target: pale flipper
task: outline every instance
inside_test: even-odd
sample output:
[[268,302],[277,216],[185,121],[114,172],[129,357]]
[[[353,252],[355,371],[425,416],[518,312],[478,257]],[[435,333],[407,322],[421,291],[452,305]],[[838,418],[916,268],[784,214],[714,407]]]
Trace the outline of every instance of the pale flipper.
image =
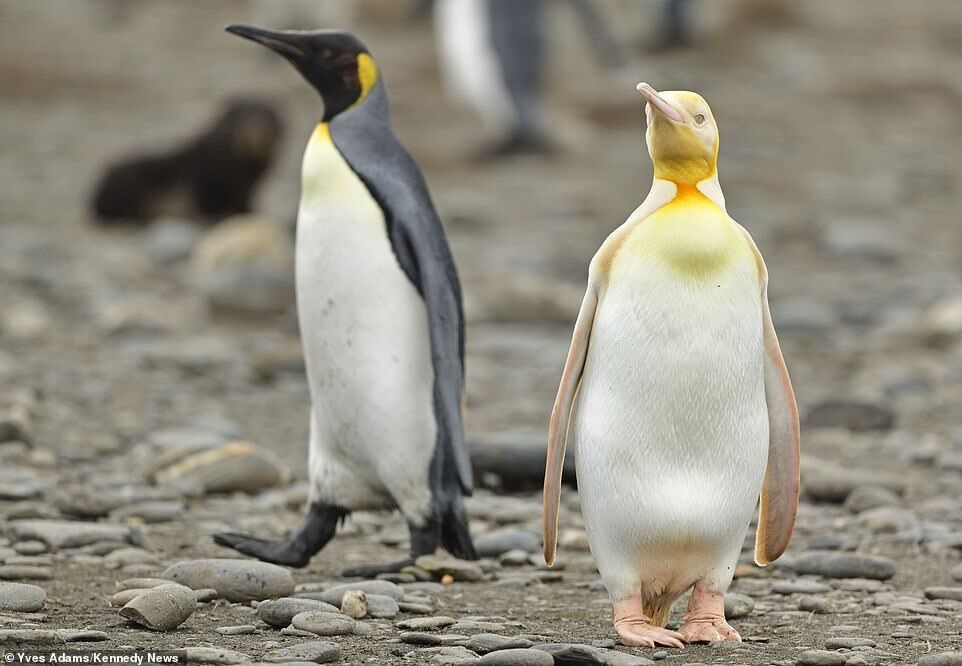
[[770,431],[768,461],[762,489],[755,547],[755,562],[760,565],[766,565],[776,560],[786,550],[792,534],[797,512],[800,480],[800,433],[798,412],[792,386],[772,321],[767,296],[768,273],[763,259],[747,230],[741,229],[755,254],[758,266],[763,316],[765,355],[765,389]]
[[566,440],[572,405],[583,373],[588,347],[598,301],[596,285],[590,281],[574,330],[558,393],[552,411],[549,427],[543,500],[544,520],[544,559],[550,566],[554,562],[557,546],[558,518]]

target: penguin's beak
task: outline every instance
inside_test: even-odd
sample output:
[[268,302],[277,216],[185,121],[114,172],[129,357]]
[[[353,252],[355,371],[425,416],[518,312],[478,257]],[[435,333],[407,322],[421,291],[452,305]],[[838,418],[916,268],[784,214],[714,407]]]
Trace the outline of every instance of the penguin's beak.
[[680,112],[656,91],[653,87],[643,82],[638,84],[636,88],[648,101],[651,106],[656,109],[669,119],[677,123],[684,123],[684,119]]
[[304,59],[307,55],[304,42],[306,37],[299,33],[291,31],[275,31],[249,26],[232,24],[225,27],[226,31],[256,42],[265,46],[286,58],[295,62]]

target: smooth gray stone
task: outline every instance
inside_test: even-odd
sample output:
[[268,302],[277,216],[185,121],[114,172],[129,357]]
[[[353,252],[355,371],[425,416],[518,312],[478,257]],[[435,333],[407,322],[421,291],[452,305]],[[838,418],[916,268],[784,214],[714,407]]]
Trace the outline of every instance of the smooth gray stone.
[[894,561],[885,557],[850,553],[824,552],[813,551],[803,553],[795,558],[793,564],[796,572],[803,575],[814,574],[832,578],[865,578],[879,580],[886,580],[893,577],[896,572]]
[[560,643],[543,643],[534,645],[531,649],[545,651],[555,659],[555,664],[583,664],[589,666],[597,665],[602,666],[654,666],[654,662],[647,658],[626,653],[582,644]]
[[196,601],[193,590],[175,582],[150,589],[137,596],[120,609],[120,615],[153,630],[169,631],[184,623],[193,613],[196,608]]
[[485,654],[478,663],[484,666],[553,666],[555,660],[553,656],[544,651],[529,649],[510,648]]
[[413,618],[400,621],[395,624],[400,629],[415,631],[429,631],[441,629],[455,624],[456,620],[447,616],[428,616],[430,617]]
[[962,666],[962,652],[958,651],[926,655],[918,660],[918,666]]
[[49,568],[38,566],[11,564],[0,565],[0,580],[48,580],[52,578],[52,573]]
[[294,628],[322,636],[331,636],[351,634],[355,631],[356,623],[354,619],[340,613],[332,613],[320,611],[307,611],[295,615],[291,624]]
[[798,607],[800,611],[811,612],[817,614],[828,614],[834,612],[833,606],[827,599],[813,595],[804,595],[799,600]]
[[66,642],[101,642],[109,640],[109,636],[106,632],[93,630],[78,630],[65,629],[57,631]]
[[400,640],[404,643],[425,646],[433,646],[440,645],[442,641],[441,635],[415,631],[409,631],[400,633]]
[[0,611],[29,612],[38,612],[44,608],[47,596],[43,588],[33,585],[17,583],[0,583]]
[[340,584],[327,588],[321,593],[321,599],[327,603],[339,607],[344,593],[351,590],[359,590],[369,595],[381,595],[390,597],[395,600],[400,600],[404,595],[403,589],[397,585],[385,580],[363,580],[355,582]]
[[324,641],[308,641],[296,645],[280,648],[267,653],[262,657],[262,661],[272,663],[297,662],[328,663],[337,661],[340,657],[340,650],[336,643]]
[[804,651],[798,655],[796,663],[800,666],[844,666],[848,660],[848,655],[832,651],[811,649]]
[[380,619],[390,619],[396,617],[399,612],[399,603],[391,597],[377,594],[367,594],[367,616],[371,618]]
[[529,531],[504,529],[485,533],[474,538],[475,547],[481,557],[488,557],[495,558],[511,550],[522,550],[529,553],[541,551],[541,536]]
[[293,593],[295,585],[293,577],[288,569],[269,563],[246,559],[201,559],[179,562],[166,569],[162,576],[194,589],[212,588],[217,590],[219,596],[233,602],[268,599],[278,597],[287,597]]
[[927,599],[944,599],[962,602],[962,587],[928,587],[924,592]]
[[0,629],[0,646],[9,647],[16,645],[37,645],[60,644],[65,642],[57,631],[49,630],[25,629]]
[[185,652],[187,663],[209,664],[213,666],[230,666],[250,662],[251,658],[245,654],[224,648],[204,647],[188,647],[174,648],[169,648]]
[[129,527],[107,523],[57,520],[17,520],[9,522],[7,526],[7,534],[14,541],[37,540],[44,542],[53,549],[58,549],[78,547],[102,541],[133,542],[133,532]]
[[851,649],[857,647],[874,647],[878,644],[873,639],[854,637],[834,637],[826,640],[824,647],[829,650],[846,649]]
[[789,581],[777,581],[773,584],[771,589],[773,593],[784,595],[795,594],[820,594],[830,592],[832,588],[828,585],[812,580],[803,580],[802,579]]
[[282,628],[290,625],[294,616],[300,613],[308,611],[323,611],[337,613],[338,609],[334,606],[318,600],[292,597],[286,597],[278,599],[267,600],[260,603],[256,609],[257,617],[265,623],[274,627]]
[[725,610],[725,615],[727,619],[738,619],[748,616],[754,610],[755,604],[753,599],[747,595],[735,593],[726,593],[724,598]]
[[528,648],[533,645],[533,641],[519,637],[502,636],[497,634],[484,633],[471,636],[465,646],[469,649],[480,654],[502,650],[521,648]]
[[215,631],[219,634],[228,636],[243,635],[248,635],[256,632],[256,627],[253,625],[235,625],[233,626],[224,626],[215,628]]

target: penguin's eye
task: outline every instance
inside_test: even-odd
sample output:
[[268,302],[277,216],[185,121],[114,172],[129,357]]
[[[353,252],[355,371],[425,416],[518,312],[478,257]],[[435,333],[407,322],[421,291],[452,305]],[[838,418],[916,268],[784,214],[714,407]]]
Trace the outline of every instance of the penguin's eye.
[[326,60],[330,60],[333,56],[333,52],[332,50],[328,48],[324,48],[321,52],[321,57]]
[[704,123],[706,119],[706,115],[700,113],[695,115],[694,115],[693,119],[695,120],[696,124],[700,125]]

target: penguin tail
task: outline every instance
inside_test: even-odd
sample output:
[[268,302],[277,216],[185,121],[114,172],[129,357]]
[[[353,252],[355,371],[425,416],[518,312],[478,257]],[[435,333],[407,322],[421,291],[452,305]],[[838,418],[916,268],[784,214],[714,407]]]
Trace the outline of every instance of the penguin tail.
[[643,613],[651,619],[652,626],[665,627],[669,619],[673,603],[663,598],[657,598],[644,602],[643,607]]
[[467,560],[478,560],[479,556],[474,546],[468,527],[468,521],[460,495],[456,494],[443,513],[441,521],[441,543],[446,550],[457,558]]

